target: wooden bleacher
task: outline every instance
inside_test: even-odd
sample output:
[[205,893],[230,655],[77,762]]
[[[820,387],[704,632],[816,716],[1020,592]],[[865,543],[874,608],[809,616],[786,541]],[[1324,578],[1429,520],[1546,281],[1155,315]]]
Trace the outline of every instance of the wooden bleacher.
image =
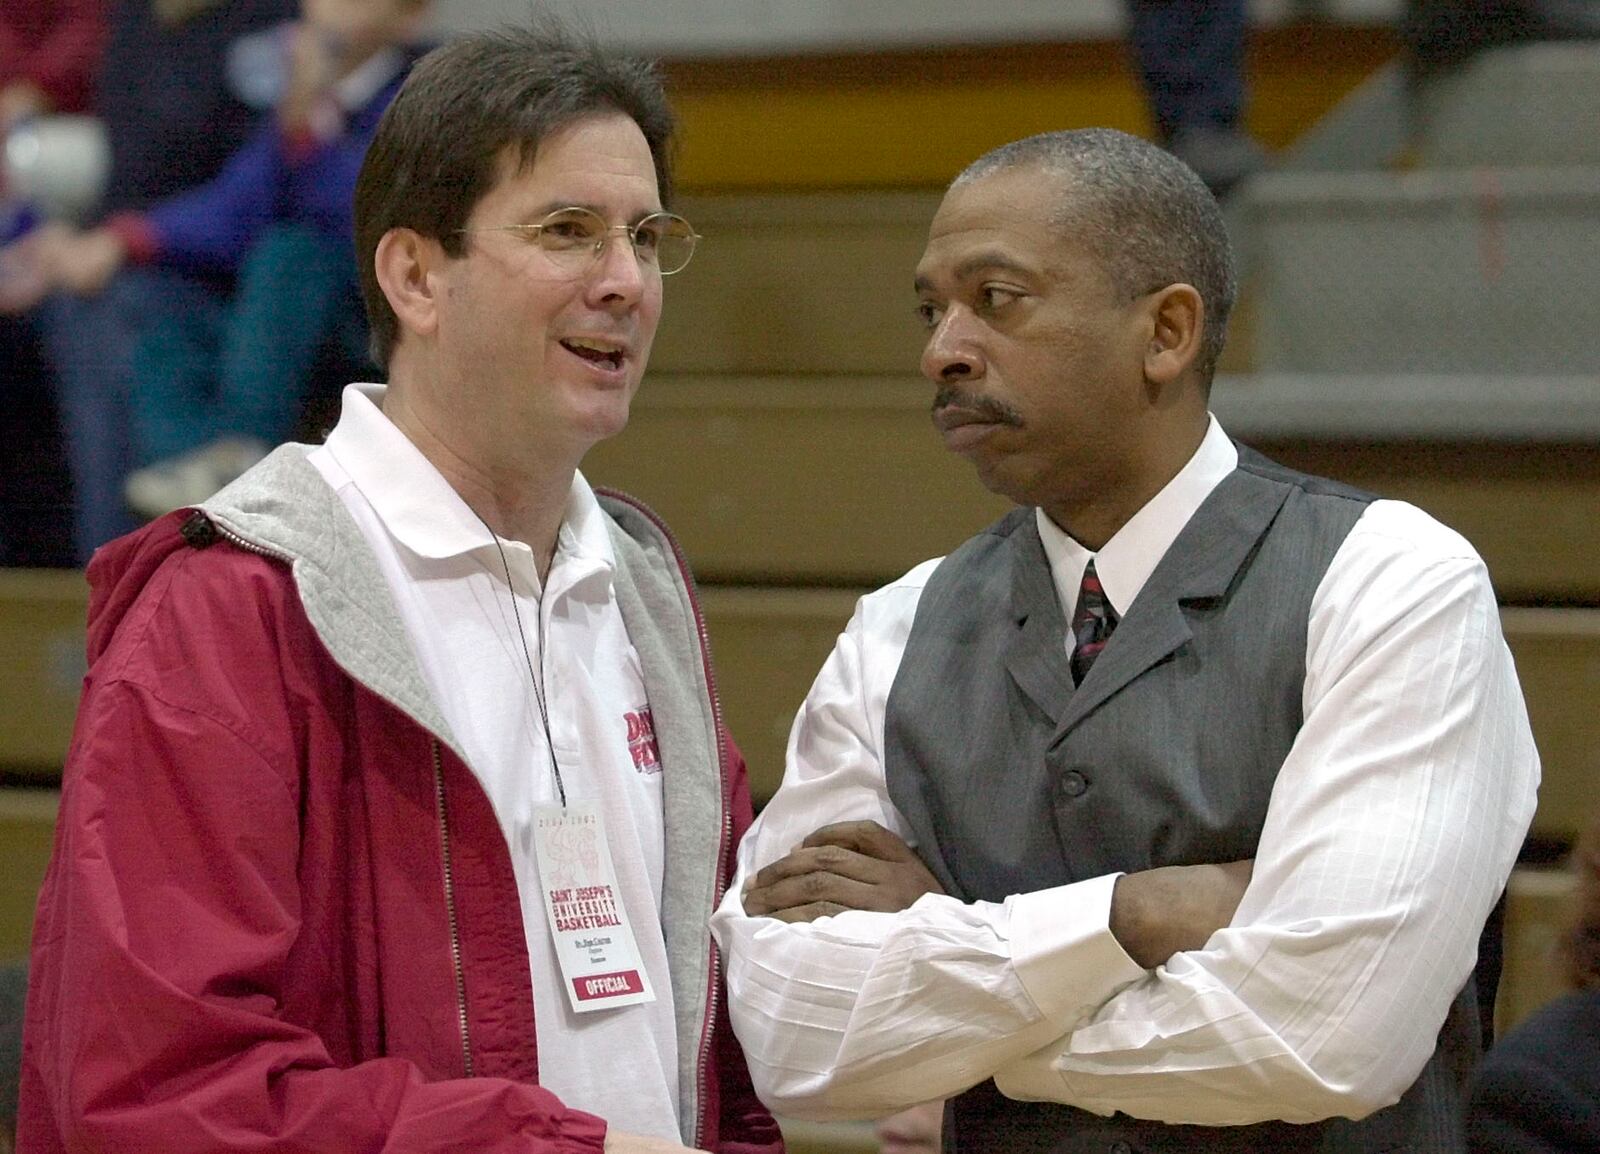
[[[744,584],[707,584],[702,591],[727,718],[750,763],[753,790],[758,798],[769,797],[781,778],[784,746],[792,716],[865,586],[787,588]],[[1545,769],[1534,833],[1549,844],[1570,842],[1591,807],[1600,754],[1593,717],[1600,670],[1600,609],[1506,607],[1503,624],[1518,666]],[[78,573],[0,572],[0,642],[10,657],[0,678],[0,716],[7,718],[1,765],[14,781],[49,785],[56,777],[65,754],[81,671],[82,619],[87,594]],[[698,521],[678,512],[674,519],[685,541],[710,540],[703,548],[716,555],[718,526],[730,539],[738,536],[739,519]],[[0,834],[0,851],[11,863],[0,867],[8,878],[39,871],[36,856],[48,843],[36,837],[21,845]],[[24,797],[17,810],[0,809],[18,827],[47,823],[53,812],[28,791],[0,790],[0,808],[13,796]],[[21,938],[10,924],[0,926],[0,957]],[[933,556],[959,537],[959,522],[944,527],[951,539],[925,552]],[[738,540],[727,540],[721,548],[732,553]]]
[[[704,599],[729,722],[749,757],[756,796],[768,797],[780,778],[785,737],[794,711],[860,593],[949,548],[1004,510],[940,445],[927,420],[927,389],[912,375],[829,375],[790,361],[780,376],[714,371],[702,362],[698,372],[655,373],[639,396],[630,430],[591,455],[590,478],[645,496],[674,527],[704,582]],[[1288,463],[1416,502],[1460,529],[1479,547],[1507,604],[1504,621],[1526,692],[1546,774],[1534,833],[1548,845],[1570,840],[1589,809],[1600,759],[1592,713],[1600,686],[1600,607],[1600,544],[1592,510],[1600,507],[1600,455],[1589,447],[1437,444],[1344,444],[1307,438],[1259,446]],[[82,670],[82,620],[87,593],[77,572],[0,572],[0,718],[0,765],[14,781],[50,782],[60,770]],[[7,814],[5,876],[14,880],[40,876],[49,812],[31,794]],[[0,954],[20,948],[27,934],[15,894],[0,912]],[[662,362],[681,369],[691,362],[682,327],[663,333]],[[822,309],[790,342],[802,353],[830,322]],[[793,290],[790,323],[807,309],[806,293]],[[900,309],[883,304],[884,325]],[[696,302],[714,315],[718,301]]]

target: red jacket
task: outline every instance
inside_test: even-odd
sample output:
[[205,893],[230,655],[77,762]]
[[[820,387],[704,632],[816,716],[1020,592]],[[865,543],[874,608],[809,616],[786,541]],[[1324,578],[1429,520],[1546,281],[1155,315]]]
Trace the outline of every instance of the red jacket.
[[[323,574],[219,539],[211,522],[178,513],[102,550],[91,567],[90,670],[66,769],[55,850],[39,903],[26,1022],[18,1149],[35,1154],[92,1150],[194,1154],[200,1151],[599,1151],[606,1126],[539,1087],[528,957],[510,857],[489,802],[467,765],[439,738],[329,655],[324,594],[313,626],[302,598]],[[752,1094],[742,1055],[728,1025],[712,940],[702,926],[714,991],[700,1026],[698,1144],[732,1154],[782,1151],[777,1127]],[[743,761],[718,722],[724,825],[716,897],[731,877],[734,847],[751,817]],[[361,645],[371,606],[336,589],[337,613]]]

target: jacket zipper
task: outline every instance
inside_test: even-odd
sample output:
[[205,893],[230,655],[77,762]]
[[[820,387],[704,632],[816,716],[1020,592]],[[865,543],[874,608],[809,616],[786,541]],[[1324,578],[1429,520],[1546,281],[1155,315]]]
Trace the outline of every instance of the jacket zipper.
[[[709,654],[709,639],[694,584],[681,549],[673,533],[653,510],[638,500],[617,490],[603,489],[605,493],[624,501],[638,510],[652,522],[671,548],[689,598],[697,632],[713,717],[722,801],[722,817],[710,914],[714,914],[724,895],[723,864],[731,837],[732,820],[728,794],[729,772],[724,741],[720,702]],[[707,1127],[707,1076],[712,1038],[712,1025],[719,1007],[720,975],[720,955],[715,942],[708,937],[709,967],[706,1014],[703,1019],[696,1075],[699,1102],[694,1141],[697,1147],[703,1145]]]
[[[719,697],[717,693],[710,659],[707,633],[693,586],[686,583],[695,617],[712,709],[719,770],[719,782],[722,793],[722,817],[712,901],[708,919],[718,908],[724,895],[724,860],[728,852],[732,823],[728,794],[729,768],[727,763]],[[706,1012],[703,1020],[697,1075],[700,1097],[695,1140],[696,1147],[703,1145],[707,1127],[707,1087],[713,1024],[719,1008],[720,994],[720,953],[714,940],[709,940],[709,968]]]
[[[452,858],[446,812],[442,760],[439,743],[436,737],[430,741],[443,865],[443,878],[450,939],[450,948],[454,979],[465,1076],[473,1077],[474,1063],[470,1042],[468,1013],[466,1000],[463,958],[454,895]],[[206,516],[207,523],[222,537],[237,547],[256,554],[292,564],[292,557],[247,540]]]
[[212,529],[221,537],[237,547],[254,554],[283,562],[292,566],[294,559],[291,555],[274,550],[246,539],[219,523],[214,519],[200,511]]
[[456,994],[465,1076],[473,1077],[474,1065],[470,1042],[462,953],[454,895],[451,848],[446,815],[442,760],[438,739],[433,737],[431,744],[436,800],[442,852],[444,890],[447,909],[451,955]]
[[[723,897],[723,863],[731,836],[732,819],[727,794],[728,770],[725,753],[719,700],[712,675],[706,631],[692,586],[689,591],[695,614],[713,713],[722,798],[722,818],[712,902],[708,917],[716,911]],[[709,968],[706,1012],[702,1024],[702,1032],[697,1070],[697,1084],[701,1090],[694,1145],[703,1146],[707,1124],[707,1076],[713,1032],[712,1027],[719,1007],[720,981],[720,954],[715,941],[711,940],[708,945],[710,963]]]

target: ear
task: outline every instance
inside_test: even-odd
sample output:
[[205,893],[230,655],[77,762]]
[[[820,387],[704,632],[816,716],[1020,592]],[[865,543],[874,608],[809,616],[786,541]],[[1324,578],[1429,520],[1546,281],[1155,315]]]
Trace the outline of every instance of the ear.
[[423,337],[431,336],[438,328],[437,298],[440,287],[433,274],[446,258],[437,241],[431,240],[408,228],[394,228],[385,233],[377,245],[374,258],[377,281],[397,318],[402,332],[408,331]]
[[1179,381],[1187,374],[1198,358],[1205,322],[1203,301],[1197,290],[1188,284],[1178,283],[1152,293],[1147,303],[1151,325],[1150,341],[1144,357],[1144,376],[1152,385],[1169,386]]

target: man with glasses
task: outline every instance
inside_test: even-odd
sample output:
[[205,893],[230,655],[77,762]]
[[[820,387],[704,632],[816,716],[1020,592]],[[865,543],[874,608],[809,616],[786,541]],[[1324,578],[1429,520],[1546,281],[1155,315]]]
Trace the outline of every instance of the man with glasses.
[[1020,507],[952,552],[862,600],[795,722],[784,783],[740,848],[740,878],[713,923],[726,949],[735,1023],[766,1101],[792,1116],[868,1116],[947,1096],[944,1149],[970,1152],[1460,1151],[1463,1080],[1481,1044],[1471,973],[1481,928],[1502,890],[1533,812],[1539,763],[1486,570],[1469,544],[1418,509],[1284,469],[1231,442],[1207,409],[1235,287],[1223,216],[1199,177],[1170,154],[1124,133],[1086,129],[1028,138],[978,159],[947,190],[915,275],[935,427],[985,484]]
[[750,811],[742,761],[723,729],[693,587],[668,533],[641,505],[590,489],[577,467],[590,446],[624,428],[662,309],[662,278],[687,264],[697,236],[668,210],[671,116],[654,71],[548,29],[467,37],[423,59],[384,116],[356,187],[356,242],[375,355],[388,385],[352,385],[326,445],[282,447],[198,510],[179,511],[102,551],[91,571],[90,671],[64,781],[57,849],[37,915],[22,1095],[21,1143],[29,1149],[272,1150],[779,1151],[777,1128],[750,1091],[707,926]]

